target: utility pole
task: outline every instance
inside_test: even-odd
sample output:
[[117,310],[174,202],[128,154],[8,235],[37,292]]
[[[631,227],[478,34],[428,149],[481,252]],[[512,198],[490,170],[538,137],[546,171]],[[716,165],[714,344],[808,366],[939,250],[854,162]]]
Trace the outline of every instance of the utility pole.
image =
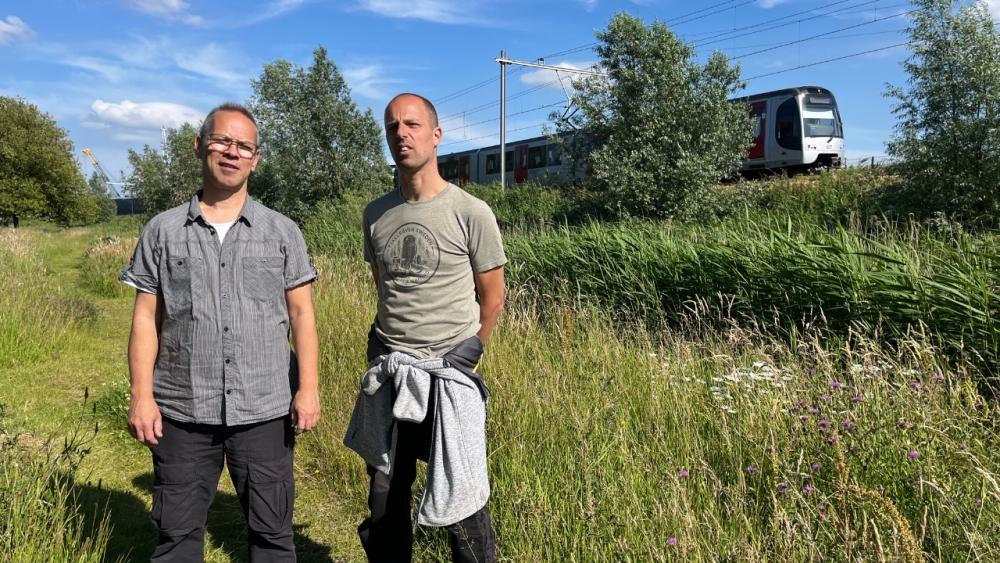
[[500,154],[501,176],[501,186],[505,189],[506,155],[505,143],[506,139],[506,65],[515,65],[555,71],[558,78],[560,72],[606,77],[607,74],[591,70],[582,70],[555,66],[538,63],[533,63],[508,59],[505,50],[502,50],[500,58],[494,60],[501,65],[501,72],[500,79],[501,87],[500,106],[501,110],[500,123]]

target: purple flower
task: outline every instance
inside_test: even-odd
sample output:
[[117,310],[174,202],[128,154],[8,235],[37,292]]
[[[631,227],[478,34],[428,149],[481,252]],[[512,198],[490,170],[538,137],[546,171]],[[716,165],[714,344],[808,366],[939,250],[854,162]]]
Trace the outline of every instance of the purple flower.
[[953,499],[948,499],[947,498],[946,503],[948,506],[952,506],[955,504],[955,500]]
[[815,408],[808,411],[813,415],[817,415],[820,413],[819,409],[815,409]]
[[939,382],[944,380],[944,378],[943,376],[939,374],[940,375],[936,375],[932,378],[936,381]]
[[785,483],[779,483],[777,486],[777,491],[780,493],[784,493],[787,489],[787,484]]
[[838,439],[837,435],[832,435],[828,438],[828,442],[832,444],[832,443],[836,443],[838,440]]
[[800,420],[803,422],[809,421],[808,420],[808,416],[802,415],[804,416],[800,416]]
[[915,450],[909,453],[908,456],[911,459],[916,459],[918,456],[919,458],[919,452]]
[[853,426],[853,422],[850,420],[846,420],[842,422],[842,425],[847,428],[851,428]]
[[827,520],[827,516],[824,514],[820,514],[819,519],[821,521],[825,521]]
[[807,402],[803,400],[800,400],[798,404],[803,407],[807,406]]
[[826,427],[830,424],[828,420],[824,419],[823,419],[818,422],[820,427]]
[[961,446],[961,449],[965,451],[967,451],[970,449],[968,445],[963,443]]
[[685,478],[689,477],[689,472],[685,470],[681,470],[680,472],[680,476]]
[[921,384],[919,382],[913,381],[915,382],[912,382],[908,385],[912,388],[917,389],[921,388]]
[[904,429],[908,427],[908,423],[905,421],[900,421],[897,423],[897,427],[901,429]]
[[885,492],[885,487],[881,485],[879,485],[879,488],[880,494]]
[[806,484],[808,485],[805,485],[803,491],[805,494],[809,494],[814,491],[814,488],[810,485]]
[[767,446],[765,449],[765,452],[768,453],[772,453],[774,450],[775,449],[771,446]]
[[677,539],[676,537],[672,537],[667,540],[667,544],[671,546],[675,545],[677,543]]
[[791,407],[789,410],[789,412],[793,412],[792,413],[800,411],[798,407]]
[[819,463],[815,463],[811,465],[812,472],[813,471],[817,471],[820,469],[821,465]]
[[842,387],[843,385],[841,382],[835,381],[830,384],[831,389],[832,388],[837,389]]
[[817,509],[821,512],[823,512],[825,509],[825,505],[821,505],[823,504],[819,505],[818,505]]
[[828,401],[832,400],[832,396],[828,395],[824,395],[819,398],[824,401]]
[[960,369],[957,371],[957,375],[962,376],[966,375],[966,374],[965,370]]
[[806,372],[808,375],[812,375],[814,374],[816,370],[814,369],[807,369]]
[[975,503],[977,507],[981,507],[983,503],[982,499],[977,499],[975,502]]
[[850,399],[852,403],[853,402],[860,402],[862,401],[862,397],[860,396],[855,396]]
[[755,473],[757,470],[758,469],[752,466],[748,466],[747,468],[747,472],[751,474]]

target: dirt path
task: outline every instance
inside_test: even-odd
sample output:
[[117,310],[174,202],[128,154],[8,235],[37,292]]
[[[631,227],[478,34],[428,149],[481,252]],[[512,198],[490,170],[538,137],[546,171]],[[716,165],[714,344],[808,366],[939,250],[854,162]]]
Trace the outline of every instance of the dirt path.
[[[78,287],[82,257],[96,235],[80,228],[53,233],[37,233],[48,272],[59,284],[96,304],[102,310],[95,325],[73,327],[55,356],[43,362],[11,369],[0,375],[0,403],[6,406],[8,418],[40,437],[65,436],[80,424],[91,436],[96,421],[99,429],[90,445],[90,452],[77,475],[77,485],[86,515],[99,520],[105,512],[113,530],[109,544],[109,562],[121,557],[128,562],[147,562],[156,542],[156,531],[149,519],[153,478],[149,452],[128,435],[121,416],[107,416],[107,408],[127,409],[127,376],[126,346],[131,318],[131,298],[109,299],[88,294]],[[299,561],[331,563],[343,560],[334,554],[332,533],[324,533],[325,516],[331,509],[323,482],[299,471],[295,525]],[[215,502],[208,517],[206,562],[216,563],[246,561],[245,524],[231,482],[224,476]]]

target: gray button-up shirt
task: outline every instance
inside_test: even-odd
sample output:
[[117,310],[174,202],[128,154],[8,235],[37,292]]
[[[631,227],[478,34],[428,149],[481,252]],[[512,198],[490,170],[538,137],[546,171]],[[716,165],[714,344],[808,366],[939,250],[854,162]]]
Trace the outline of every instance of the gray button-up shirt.
[[163,415],[177,421],[210,424],[240,425],[275,419],[289,413],[292,396],[297,385],[297,367],[289,345],[289,320],[284,291],[316,280],[317,274],[311,263],[300,230],[290,219],[248,198],[239,216],[221,244],[214,228],[204,219],[199,206],[200,191],[190,202],[156,215],[143,229],[130,264],[122,270],[119,279],[147,293],[162,295],[165,307],[153,377],[153,396]]

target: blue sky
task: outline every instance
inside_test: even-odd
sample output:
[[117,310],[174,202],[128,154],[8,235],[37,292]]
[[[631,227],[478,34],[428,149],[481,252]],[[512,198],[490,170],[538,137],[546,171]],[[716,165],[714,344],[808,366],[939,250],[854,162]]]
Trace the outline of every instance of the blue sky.
[[[280,0],[201,3],[191,0],[4,0],[0,1],[0,95],[23,97],[55,117],[79,149],[90,148],[114,177],[127,168],[126,149],[160,145],[160,125],[175,127],[186,121],[197,123],[211,107],[225,100],[245,100],[251,93],[249,79],[259,74],[262,64],[280,58],[308,66],[315,46],[323,44],[348,81],[357,104],[381,112],[389,98],[402,90],[420,93],[438,103],[445,135],[441,154],[498,143],[498,80],[454,95],[498,76],[497,56],[503,48],[511,59],[530,61],[545,56],[546,63],[585,68],[597,59],[587,46],[617,10],[668,21],[676,33],[697,44],[702,57],[717,49],[740,59],[744,77],[751,78],[747,94],[805,84],[831,88],[841,105],[849,159],[881,154],[894,122],[890,101],[881,96],[885,83],[904,84],[905,76],[897,63],[908,55],[904,47],[883,49],[905,41],[906,11],[913,9],[906,0],[706,0],[699,2],[676,0]],[[511,68],[508,83],[508,141],[537,135],[549,112],[567,103],[554,72]],[[825,64],[811,63],[877,49],[882,50]],[[1000,0],[991,0],[991,13],[1000,22]]]

